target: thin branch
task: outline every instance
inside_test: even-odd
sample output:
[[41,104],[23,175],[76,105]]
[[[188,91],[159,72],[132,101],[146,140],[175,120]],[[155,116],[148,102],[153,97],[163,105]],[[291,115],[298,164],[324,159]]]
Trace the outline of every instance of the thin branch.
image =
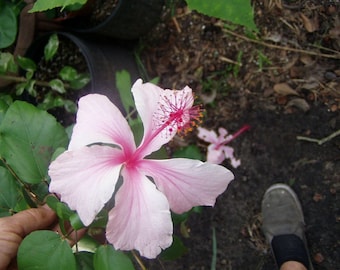
[[[28,80],[24,77],[15,76],[9,75],[0,75],[0,78],[6,80],[18,83],[23,82],[27,82]],[[50,87],[49,83],[48,82],[40,81],[36,81],[35,84],[42,86]]]
[[[9,75],[0,75],[0,79],[2,79],[10,81],[17,83],[26,82],[30,81],[24,77],[15,76]],[[41,86],[43,87],[47,87],[51,88],[51,84],[50,86],[49,82],[43,81],[37,80],[39,81],[35,81],[35,85]],[[71,88],[70,84],[68,83],[64,83],[63,81],[64,87],[64,88],[68,89]]]
[[182,32],[178,22],[176,18],[177,17],[172,17],[172,20],[178,33],[181,33]]
[[234,64],[238,66],[242,66],[242,63],[238,62],[223,56],[221,56],[220,55],[219,60],[229,63]]
[[29,185],[20,179],[20,178],[15,172],[8,164],[4,158],[0,157],[0,160],[2,163],[6,168],[19,184],[30,198],[33,202],[39,205],[43,203],[41,201],[40,203],[38,196],[32,192],[30,185]]
[[146,270],[146,268],[139,256],[137,255],[135,251],[131,251],[132,254],[136,260],[139,266],[140,266],[142,270]]
[[321,139],[310,138],[308,137],[301,136],[297,136],[297,140],[301,140],[311,142],[318,143],[316,144],[321,145],[327,142],[340,135],[340,129],[336,131],[328,136]]
[[238,38],[245,40],[245,41],[254,43],[271,48],[283,50],[287,51],[291,51],[305,54],[310,55],[325,57],[327,58],[340,59],[340,53],[334,54],[326,54],[313,51],[306,50],[289,47],[272,44],[267,43],[259,40],[252,39],[242,35],[236,33],[230,30],[224,28],[223,31]]

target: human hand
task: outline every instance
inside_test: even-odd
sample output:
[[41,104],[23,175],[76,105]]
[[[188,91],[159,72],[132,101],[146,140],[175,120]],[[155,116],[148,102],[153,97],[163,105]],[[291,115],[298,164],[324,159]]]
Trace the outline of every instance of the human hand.
[[16,264],[15,259],[20,244],[24,237],[33,231],[41,229],[45,229],[52,225],[56,222],[57,218],[56,214],[46,205],[38,208],[32,208],[18,213],[12,216],[0,218],[0,270],[12,269],[16,269]]

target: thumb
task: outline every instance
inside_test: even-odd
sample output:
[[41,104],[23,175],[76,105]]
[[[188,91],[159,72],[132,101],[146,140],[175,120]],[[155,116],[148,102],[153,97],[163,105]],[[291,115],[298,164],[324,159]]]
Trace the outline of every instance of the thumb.
[[12,225],[12,231],[15,232],[23,238],[24,237],[33,231],[41,229],[47,229],[56,219],[56,215],[54,211],[50,209],[47,205],[37,208],[32,208],[18,213],[10,217],[7,217],[7,222],[10,222]]
[[56,219],[56,215],[47,205],[42,207],[25,210],[14,215],[13,216],[0,218],[0,269],[6,269],[9,264],[13,258],[17,255],[17,251],[20,244],[22,240],[26,235],[35,230],[44,229],[51,225]]

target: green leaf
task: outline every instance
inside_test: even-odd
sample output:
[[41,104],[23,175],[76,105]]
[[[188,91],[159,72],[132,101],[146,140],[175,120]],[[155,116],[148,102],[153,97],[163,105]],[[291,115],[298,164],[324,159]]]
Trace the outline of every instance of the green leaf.
[[20,67],[25,70],[27,71],[31,71],[32,72],[36,71],[37,67],[34,61],[28,58],[20,56],[17,56],[17,61]]
[[14,56],[10,53],[6,52],[0,52],[0,73],[4,73],[9,72],[16,73],[18,69],[18,67],[14,60]]
[[186,0],[187,3],[190,9],[195,10],[206,15],[218,18],[229,21],[235,24],[243,25],[249,29],[257,32],[258,30],[254,22],[254,12],[250,0],[216,0],[212,1],[192,0]]
[[6,101],[6,100],[1,97],[0,100],[0,125],[6,113],[8,108],[9,108],[9,104]]
[[[96,240],[90,236],[91,233],[90,228],[85,235],[80,238],[77,244],[78,244],[78,248],[81,250],[92,252],[94,253],[101,244]],[[73,249],[76,249],[76,247],[73,247]],[[92,265],[93,267],[93,264]]]
[[79,73],[76,78],[73,80],[69,82],[72,89],[74,89],[78,90],[83,88],[89,83],[91,79],[90,80],[90,75],[87,73]]
[[177,225],[181,223],[186,221],[190,215],[191,213],[191,209],[190,211],[182,213],[183,214],[177,214],[172,212],[171,215],[172,220],[174,225]]
[[45,96],[44,100],[40,103],[38,104],[38,108],[44,110],[48,110],[57,107],[62,107],[65,105],[65,101],[62,97],[58,96],[57,97],[53,95],[53,94],[50,90]]
[[18,198],[22,196],[21,192],[21,188],[14,178],[9,172],[8,170],[3,167],[0,166],[0,216],[9,215],[12,213],[16,206]]
[[0,94],[0,100],[4,101],[8,106],[12,104],[13,103],[13,99],[10,95],[6,94]]
[[176,158],[187,158],[201,160],[204,158],[199,148],[195,145],[188,145],[190,146],[183,147],[177,150],[173,153],[173,157]]
[[46,199],[46,202],[49,207],[55,212],[60,219],[65,220],[69,220],[67,219],[71,218],[69,217],[75,213],[64,203],[59,201],[56,197],[52,196],[48,196]]
[[65,130],[70,141],[73,132],[74,124],[71,124],[71,125],[65,128]]
[[31,80],[33,78],[34,72],[35,71],[29,70],[28,70],[25,75],[25,76],[27,80]]
[[7,4],[1,6],[0,11],[0,22],[1,20],[0,29],[0,49],[5,48],[9,46],[15,41],[17,33],[17,20],[16,16],[14,12]]
[[37,95],[37,92],[34,87],[36,82],[36,80],[32,80],[28,81],[25,87],[25,88],[30,95],[34,97],[38,96]]
[[59,40],[57,34],[52,34],[49,38],[48,42],[45,46],[44,51],[44,56],[46,61],[48,61],[52,59],[56,53],[58,49],[59,45]]
[[81,220],[80,219],[79,215],[77,213],[73,213],[70,217],[69,220],[72,227],[76,230],[77,230],[81,229],[85,227]]
[[94,254],[90,252],[79,252],[75,254],[75,256],[77,264],[77,270],[93,270],[93,260]]
[[202,210],[201,206],[197,206],[195,207],[194,207],[190,210],[181,214],[177,214],[173,212],[171,212],[171,214],[172,220],[174,225],[177,225],[181,223],[186,222],[188,218],[192,213],[196,213],[200,214]]
[[270,65],[271,63],[270,59],[260,51],[258,50],[257,64],[258,64],[260,72],[261,71],[262,71],[264,66],[266,65]]
[[151,79],[149,82],[157,85],[160,81],[160,78],[158,77],[154,77],[156,78]]
[[26,87],[27,83],[28,82],[23,82],[21,83],[20,83],[15,86],[16,92],[15,92],[17,96],[18,96],[22,95]]
[[102,209],[97,215],[95,219],[91,224],[90,226],[93,227],[105,228],[107,224],[108,220],[108,211],[106,209]]
[[48,0],[50,1],[42,0],[37,0],[34,5],[33,8],[28,12],[37,12],[44,11],[58,7],[62,7],[62,9],[68,6],[75,4],[84,4],[88,1],[86,0]]
[[64,100],[64,104],[63,104],[66,111],[70,113],[76,113],[77,111],[77,106],[74,101],[70,100]]
[[20,195],[17,199],[17,202],[14,209],[13,208],[15,214],[16,213],[30,208],[33,207],[29,205],[28,200],[25,199],[25,194],[28,194],[24,191],[21,191]]
[[128,115],[132,108],[133,110],[135,105],[134,103],[131,92],[131,77],[128,71],[124,70],[120,70],[122,71],[117,71],[115,75],[116,77],[116,86],[119,92],[122,103],[126,113]]
[[123,253],[124,252],[114,250],[114,248],[110,245],[101,245],[97,250],[94,257],[94,269],[97,270],[134,270],[134,267],[129,257]]
[[129,118],[129,124],[134,135],[136,146],[137,144],[138,146],[142,139],[144,130],[143,128],[143,124],[140,118],[141,117],[134,118],[136,119]]
[[64,203],[59,201],[56,197],[52,196],[47,196],[46,201],[47,205],[53,210],[54,210],[58,217],[62,220],[70,221],[71,226],[76,230],[78,230],[85,227],[81,221],[77,213],[69,208],[67,204]]
[[233,69],[232,67],[234,77],[237,78],[238,75],[241,67],[242,65],[242,61],[243,51],[239,51],[237,55],[237,62],[238,64],[233,65]]
[[188,252],[188,250],[186,246],[185,247],[183,243],[177,236],[173,236],[173,241],[172,245],[161,253],[160,257],[164,260],[175,260],[182,256],[183,255]]
[[168,159],[169,157],[168,151],[167,151],[166,147],[161,147],[160,149],[154,152],[147,156],[148,159]]
[[11,167],[21,180],[27,183],[38,183],[46,178],[49,164],[53,153],[59,147],[66,147],[68,140],[67,135],[63,127],[57,122],[55,118],[46,112],[38,109],[32,105],[21,101],[16,101],[9,107],[0,127],[0,155],[6,159],[7,164]]
[[51,270],[67,269],[68,270],[76,270],[76,261],[71,248],[66,240],[59,235],[52,231],[41,230],[43,231],[35,231],[30,234],[26,237],[24,239],[19,247],[17,260],[19,269]]
[[74,68],[69,66],[65,66],[60,70],[59,75],[60,76],[62,80],[69,81],[76,79],[78,74],[77,70]]
[[64,88],[64,83],[59,79],[54,79],[50,81],[49,84],[51,88],[61,94],[62,94],[66,93],[65,86]]
[[[46,196],[50,194],[48,188],[48,183],[45,181],[43,182],[36,184],[34,184],[30,185],[30,189],[33,194],[35,195],[36,201],[44,202]],[[34,207],[38,206],[36,204],[36,203],[34,203]]]
[[55,151],[52,156],[51,161],[53,161],[60,155],[67,150],[63,147],[58,147]]

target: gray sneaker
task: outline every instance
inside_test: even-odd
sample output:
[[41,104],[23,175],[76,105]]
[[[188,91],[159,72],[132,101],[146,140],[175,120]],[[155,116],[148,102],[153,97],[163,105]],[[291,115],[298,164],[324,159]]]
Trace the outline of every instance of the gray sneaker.
[[276,261],[279,267],[286,261],[297,261],[305,265],[308,270],[312,270],[313,268],[308,252],[304,230],[305,225],[302,208],[295,192],[288,186],[284,184],[276,184],[267,189],[262,200],[262,209],[263,223],[262,230],[267,240],[270,245]]

